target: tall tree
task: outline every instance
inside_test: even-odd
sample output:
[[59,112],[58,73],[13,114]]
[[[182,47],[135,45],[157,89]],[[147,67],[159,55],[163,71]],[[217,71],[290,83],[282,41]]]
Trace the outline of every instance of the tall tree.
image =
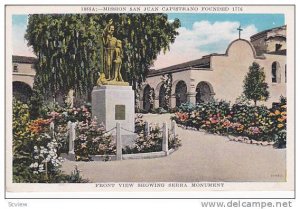
[[268,85],[265,81],[265,74],[263,70],[258,63],[254,62],[253,63],[249,68],[249,71],[246,76],[244,80],[244,90],[243,92],[247,99],[255,101],[254,102],[255,106],[257,105],[257,101],[266,101],[269,97]]
[[123,72],[123,77],[136,89],[144,81],[149,69],[160,52],[168,50],[170,43],[174,43],[177,33],[176,29],[180,27],[180,22],[177,18],[173,23],[168,21],[167,15],[163,14],[74,14],[52,15],[30,15],[27,30],[25,37],[28,41],[28,45],[33,47],[33,50],[38,59],[36,76],[39,81],[35,88],[39,88],[45,99],[50,98],[59,94],[65,95],[71,89],[75,90],[76,96],[85,95],[89,95],[98,78],[100,70],[103,66],[101,58],[103,50],[102,35],[103,30],[109,19],[112,19],[116,28],[114,36],[123,41],[124,60],[122,66]]

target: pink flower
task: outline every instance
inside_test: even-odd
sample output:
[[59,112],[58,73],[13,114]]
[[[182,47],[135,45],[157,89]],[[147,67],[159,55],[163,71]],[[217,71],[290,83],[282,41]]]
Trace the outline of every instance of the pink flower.
[[260,128],[258,127],[249,127],[248,130],[250,133],[251,134],[257,134],[261,133]]
[[209,119],[212,124],[218,123],[218,119],[214,118],[211,118]]
[[84,106],[82,106],[82,111],[84,112],[88,112],[88,109]]

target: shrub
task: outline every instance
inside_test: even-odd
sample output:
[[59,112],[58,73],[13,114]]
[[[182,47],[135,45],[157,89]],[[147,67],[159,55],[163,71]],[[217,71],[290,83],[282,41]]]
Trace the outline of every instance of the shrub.
[[208,130],[213,133],[222,133],[228,128],[223,126],[223,124],[225,121],[225,117],[229,114],[230,110],[230,104],[227,102],[222,100],[220,101],[212,101],[207,103],[203,103],[195,105],[189,103],[183,104],[179,107],[179,112],[177,112],[173,118],[177,123],[182,124],[189,127],[194,127],[198,129],[202,128]]
[[140,133],[144,131],[145,129],[145,123],[142,118],[143,118],[143,115],[141,114],[136,114],[135,119],[135,133]]
[[70,176],[66,176],[67,182],[70,183],[87,183],[90,181],[86,179],[85,178],[84,180],[80,174],[81,171],[78,169],[77,165],[75,165],[75,169],[72,171]]
[[65,108],[59,105],[58,102],[54,102],[52,101],[50,102],[45,102],[45,103],[41,105],[40,112],[40,117],[43,118],[47,118],[47,117],[51,112],[55,112],[59,113],[64,112]]
[[39,119],[32,120],[29,124],[28,129],[29,127],[30,132],[36,135],[40,134],[41,133],[47,131],[45,130],[49,131],[49,126],[52,121],[51,119],[47,119],[37,118]]
[[271,129],[272,130],[271,133],[273,133],[273,137],[275,138],[275,141],[278,148],[282,148],[286,146],[286,129],[287,115],[286,98],[282,97],[280,98],[280,102],[278,106],[272,108],[270,112],[269,117],[270,117],[272,122]]
[[32,154],[33,140],[34,134],[30,132],[28,127],[30,120],[29,107],[21,102],[13,98],[13,182],[29,182],[35,179],[30,170],[29,167],[32,161]]
[[275,134],[275,142],[274,146],[278,148],[285,148],[286,146],[286,130],[281,130]]
[[210,133],[220,134],[224,135],[229,134],[246,136],[253,139],[260,140],[272,140],[278,141],[280,146],[284,146],[286,139],[285,140],[286,134],[281,131],[286,130],[286,99],[282,97],[279,104],[270,109],[264,106],[251,106],[241,102],[233,105],[231,108],[229,103],[224,101],[214,101],[206,103],[202,103],[195,106],[188,104],[183,104],[172,118],[179,124],[189,127],[192,127],[198,129],[203,129]]
[[152,111],[154,114],[164,114],[169,112],[165,109],[161,107],[157,108]]
[[[162,141],[163,141],[161,129],[160,128],[157,124],[153,125],[149,125],[150,132],[147,137],[144,132],[145,128],[145,123],[142,118],[142,115],[137,115],[135,119],[136,129],[136,133],[138,134],[138,138],[135,140],[133,145],[125,147],[122,152],[125,154],[137,153],[141,153],[154,152],[162,151]],[[180,147],[181,146],[181,142],[177,134],[176,136],[170,132],[169,132],[168,145],[169,149],[171,148],[176,149]]]
[[39,180],[39,182],[52,182],[51,179],[55,178],[55,176],[60,172],[59,167],[61,166],[62,158],[58,156],[57,151],[59,148],[59,146],[55,138],[46,133],[41,133],[37,139],[37,143],[35,143],[40,145],[35,145],[33,149],[33,161],[30,165],[29,167],[31,168],[32,172],[38,176]]
[[104,126],[97,124],[96,119],[91,119],[91,105],[89,104],[82,105],[80,108],[65,108],[58,105],[58,103],[50,103],[43,108],[42,113],[43,118],[36,119],[30,123],[29,127],[32,133],[40,134],[43,132],[49,132],[49,124],[53,121],[55,125],[53,135],[56,139],[58,144],[57,150],[58,154],[68,151],[68,136],[67,124],[69,121],[78,123],[76,130],[75,151],[78,160],[89,160],[89,155],[107,155],[115,153],[115,143],[114,143],[111,135],[104,132],[105,130]]
[[178,135],[171,134],[169,131],[169,135],[168,144],[169,149],[178,149],[181,145],[182,147],[181,141]]
[[137,108],[136,107],[135,113],[139,113],[146,114],[150,112],[143,109]]
[[116,153],[116,146],[114,142],[111,134],[105,132],[105,128],[103,125],[96,123],[98,122],[94,119],[90,121],[85,121],[79,122],[76,128],[75,151],[77,161],[78,160],[90,160],[90,155],[111,155]]
[[179,112],[183,112],[190,113],[195,110],[196,106],[194,104],[187,102],[188,103],[184,103],[179,106],[178,109]]
[[123,148],[123,153],[127,154],[134,153],[141,153],[154,152],[161,151],[162,149],[162,134],[159,127],[157,126],[155,126],[150,129],[151,130],[149,135],[147,136],[144,135],[144,131],[143,131],[139,134],[137,139],[135,140],[133,145],[129,146],[126,146],[124,150]]
[[50,134],[49,125],[52,119],[44,119],[40,118],[35,120],[30,121],[29,109],[27,105],[14,99],[13,100],[13,182],[18,183],[48,183],[71,182],[86,182],[86,180],[78,178],[74,180],[71,179],[72,175],[71,176],[63,174],[59,169],[62,161],[59,155],[62,148],[61,137],[62,139],[62,133],[66,134],[66,130],[60,130],[61,126],[57,126],[57,130],[51,133]]

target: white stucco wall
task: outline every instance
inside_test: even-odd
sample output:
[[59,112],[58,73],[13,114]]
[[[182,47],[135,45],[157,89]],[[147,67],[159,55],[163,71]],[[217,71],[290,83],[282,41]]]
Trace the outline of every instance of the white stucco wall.
[[[251,66],[253,62],[257,62],[260,66],[264,68],[265,73],[266,77],[266,81],[269,86],[270,98],[265,102],[261,102],[258,104],[264,104],[268,106],[271,106],[273,102],[278,102],[281,95],[286,96],[286,92],[285,75],[284,70],[286,62],[286,56],[280,55],[276,55],[264,54],[263,57],[256,57],[254,50],[249,42],[244,40],[235,40],[229,47],[227,51],[228,57],[227,55],[221,56],[216,56],[212,57],[212,68],[214,76],[212,76],[212,84],[214,87],[216,95],[216,98],[220,98],[225,99],[228,101],[235,102],[236,98],[242,94],[243,90],[243,81],[245,77],[249,70],[249,66]],[[281,79],[280,83],[272,83],[272,64],[274,61],[278,62],[281,67],[280,69]]]
[[221,56],[213,56],[211,59],[211,68],[213,71],[212,80],[212,84],[216,93],[215,98],[224,99],[228,101],[235,102],[236,98],[242,95],[243,89],[243,81],[246,75],[249,70],[249,66],[251,66],[254,61],[258,60],[254,58],[254,50],[248,42],[244,40],[236,40],[229,45],[226,54]]
[[[12,75],[13,81],[17,81],[23,82],[27,84],[32,88],[33,87],[34,79],[36,73],[34,68],[33,68],[32,64],[22,63],[13,63],[12,66],[12,71],[13,77]],[[18,67],[18,72],[13,72],[14,65],[17,65]]]

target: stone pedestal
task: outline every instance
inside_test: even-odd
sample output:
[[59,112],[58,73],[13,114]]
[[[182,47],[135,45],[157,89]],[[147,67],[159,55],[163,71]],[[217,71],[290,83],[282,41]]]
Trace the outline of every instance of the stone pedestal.
[[[115,127],[117,122],[121,123],[120,124],[121,130],[122,140],[129,137],[128,135],[134,136],[133,132],[134,132],[135,127],[134,93],[131,86],[122,86],[106,85],[101,86],[95,86],[92,92],[92,117],[96,117],[98,122],[101,123],[103,122],[107,131]],[[116,129],[110,132],[114,135],[116,135]],[[124,145],[127,144],[125,141]]]

